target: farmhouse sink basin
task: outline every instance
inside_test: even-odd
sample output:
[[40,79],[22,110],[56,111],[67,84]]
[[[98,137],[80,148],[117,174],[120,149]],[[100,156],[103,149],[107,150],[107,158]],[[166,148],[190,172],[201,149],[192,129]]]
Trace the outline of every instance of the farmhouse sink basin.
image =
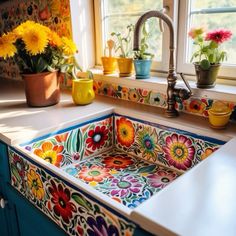
[[212,138],[192,133],[187,131],[165,126],[160,123],[149,122],[122,114],[112,113],[79,123],[16,146],[9,148],[11,179],[11,184],[45,214],[58,224],[66,233],[74,235],[92,235],[97,231],[104,235],[131,235],[136,234],[143,225],[132,222],[131,212],[141,204],[173,182],[181,175],[195,166],[226,142]]

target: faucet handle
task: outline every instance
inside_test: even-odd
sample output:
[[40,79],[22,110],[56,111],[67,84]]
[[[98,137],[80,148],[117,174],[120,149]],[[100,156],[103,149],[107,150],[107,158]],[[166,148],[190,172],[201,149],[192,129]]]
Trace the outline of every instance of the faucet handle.
[[192,96],[193,94],[193,93],[189,84],[185,78],[184,79],[184,74],[182,73],[180,73],[180,75],[185,84],[188,89],[190,94],[188,95]]

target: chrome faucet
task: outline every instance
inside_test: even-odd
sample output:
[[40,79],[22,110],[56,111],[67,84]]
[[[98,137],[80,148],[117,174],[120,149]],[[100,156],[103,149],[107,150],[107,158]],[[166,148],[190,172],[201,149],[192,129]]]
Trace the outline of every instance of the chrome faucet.
[[191,88],[190,87],[186,80],[184,79],[183,74],[180,74],[184,82],[188,89],[188,90],[181,88],[175,88],[177,77],[175,69],[175,63],[174,52],[175,48],[174,33],[174,28],[173,23],[169,16],[159,11],[149,11],[142,15],[138,20],[135,26],[134,33],[134,39],[133,50],[135,51],[139,50],[140,29],[143,23],[148,19],[152,17],[156,17],[159,18],[165,22],[168,26],[170,33],[170,37],[169,48],[170,52],[169,63],[169,69],[167,79],[168,86],[167,89],[167,108],[165,112],[166,116],[169,117],[176,117],[178,116],[178,112],[175,108],[176,99],[181,98],[179,99],[185,100],[189,98],[192,94]]

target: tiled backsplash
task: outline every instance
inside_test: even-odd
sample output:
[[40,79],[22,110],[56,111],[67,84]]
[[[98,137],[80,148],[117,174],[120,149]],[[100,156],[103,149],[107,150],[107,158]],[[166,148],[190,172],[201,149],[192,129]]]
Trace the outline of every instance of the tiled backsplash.
[[[94,89],[97,95],[103,95],[115,98],[139,103],[154,106],[165,108],[167,104],[166,103],[166,93],[159,91],[150,89],[146,89],[135,87],[121,85],[117,83],[104,81],[97,79],[94,82]],[[178,110],[200,116],[208,117],[208,111],[211,107],[213,103],[217,99],[213,99],[206,97],[198,97],[194,96],[186,100],[182,101],[178,101],[176,104]],[[229,106],[232,111],[231,119],[236,120],[236,102],[227,101],[227,97],[224,102]]]

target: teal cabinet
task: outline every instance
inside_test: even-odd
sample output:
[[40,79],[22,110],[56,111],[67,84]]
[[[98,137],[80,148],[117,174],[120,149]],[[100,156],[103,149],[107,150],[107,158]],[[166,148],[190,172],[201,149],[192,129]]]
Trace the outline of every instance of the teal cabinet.
[[66,236],[65,232],[62,230],[52,221],[37,209],[34,206],[34,205],[27,200],[22,196],[11,186],[10,181],[10,173],[9,169],[8,160],[7,145],[0,141],[0,226],[0,236],[27,236],[31,235],[38,236],[47,235],[54,236]]

